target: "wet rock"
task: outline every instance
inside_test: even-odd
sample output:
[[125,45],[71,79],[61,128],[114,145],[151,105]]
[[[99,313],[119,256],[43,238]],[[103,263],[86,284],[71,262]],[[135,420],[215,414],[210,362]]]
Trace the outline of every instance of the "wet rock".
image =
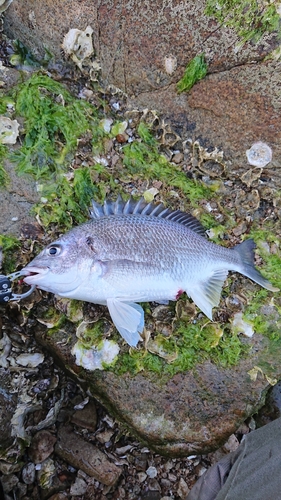
[[[69,29],[84,30],[90,25],[93,31],[92,36],[95,53],[101,64],[101,77],[104,85],[113,84],[127,94],[132,108],[156,109],[188,138],[206,137],[206,144],[222,147],[228,158],[239,160],[243,171],[246,163],[245,153],[254,142],[265,141],[273,151],[276,165],[280,165],[281,140],[279,81],[279,61],[263,59],[280,44],[275,34],[266,37],[256,44],[250,43],[240,44],[234,30],[224,28],[204,14],[206,3],[202,0],[195,2],[189,0],[182,3],[158,0],[147,7],[136,0],[131,0],[125,3],[120,0],[115,1],[114,8],[105,0],[95,4],[90,0],[66,2],[60,1],[39,2],[14,0],[5,14],[5,30],[11,38],[18,38],[28,47],[32,47],[36,57],[43,58],[47,50],[54,55],[54,64],[66,66],[66,62],[62,60],[61,45]],[[208,63],[208,75],[191,89],[190,93],[178,95],[175,83],[180,80],[189,61],[197,54],[202,53],[202,46]],[[238,166],[231,162],[230,168],[235,176]],[[120,17],[125,21],[120,24]]]
[[73,423],[80,427],[85,428],[93,432],[96,430],[97,420],[96,406],[95,405],[93,401],[90,401],[84,408],[80,410],[76,410],[71,419]]
[[56,447],[56,454],[75,467],[82,470],[91,477],[93,477],[103,484],[111,486],[116,483],[123,469],[117,467],[116,465],[109,461],[106,455],[93,445],[87,442],[77,435],[68,427],[61,427],[59,431],[59,438]]
[[47,459],[54,451],[54,446],[56,439],[48,430],[43,430],[36,433],[32,439],[31,444],[29,450],[29,455],[32,461],[36,464],[40,463]]
[[[140,373],[134,376],[130,374],[117,375],[112,372],[96,370],[91,372],[76,366],[71,353],[71,344],[76,342],[75,333],[66,345],[59,340],[64,338],[64,332],[57,332],[56,334],[37,337],[40,342],[54,353],[61,363],[79,376],[79,381],[84,380],[91,391],[120,421],[125,422],[132,432],[152,449],[163,455],[176,456],[187,456],[193,454],[201,454],[216,449],[223,444],[248,416],[254,413],[263,405],[266,392],[271,385],[261,372],[250,378],[251,369],[267,360],[275,370],[276,378],[281,377],[281,369],[279,361],[281,353],[277,343],[274,349],[268,349],[270,340],[257,334],[251,338],[245,337],[243,342],[250,343],[252,347],[248,355],[234,367],[226,369],[220,368],[208,361],[187,372],[175,375],[163,385],[160,377],[147,373]],[[67,454],[67,460],[75,466],[84,470],[82,464],[76,465],[72,461],[75,457],[75,445]],[[70,446],[68,437],[63,434],[63,442],[66,448]],[[63,444],[59,444],[59,450],[63,450]],[[73,443],[78,438],[74,434]],[[81,448],[86,444],[81,440]]]
[[1,477],[1,480],[4,492],[7,493],[8,493],[18,484],[19,480],[17,476],[13,474],[12,474]]
[[34,482],[35,478],[35,467],[34,463],[30,462],[24,466],[22,470],[22,479],[25,484],[31,484]]
[[181,478],[180,479],[178,487],[177,493],[181,499],[186,499],[187,496],[190,490],[189,489],[187,483],[183,480],[185,479]]
[[72,485],[70,489],[70,494],[74,496],[78,496],[82,495],[86,492],[87,488],[87,484],[85,480],[83,478],[77,477],[75,481]]
[[17,402],[17,396],[11,392],[10,381],[10,374],[3,369],[0,369],[0,431],[0,455],[5,457],[7,450],[12,443],[14,439],[11,433],[12,433],[11,420],[16,408]]

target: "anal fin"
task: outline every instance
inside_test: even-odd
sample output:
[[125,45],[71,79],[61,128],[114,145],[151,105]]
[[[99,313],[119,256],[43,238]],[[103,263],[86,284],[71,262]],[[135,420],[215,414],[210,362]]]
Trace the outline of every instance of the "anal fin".
[[144,324],[144,312],[142,308],[139,304],[126,302],[121,301],[117,299],[108,299],[107,304],[111,317],[117,329],[126,342],[131,346],[135,347],[141,339],[139,333],[143,332]]
[[211,321],[212,319],[212,308],[219,305],[221,294],[222,288],[228,274],[228,270],[216,270],[208,280],[197,284],[193,286],[191,291],[187,290],[188,295],[191,297],[194,302]]

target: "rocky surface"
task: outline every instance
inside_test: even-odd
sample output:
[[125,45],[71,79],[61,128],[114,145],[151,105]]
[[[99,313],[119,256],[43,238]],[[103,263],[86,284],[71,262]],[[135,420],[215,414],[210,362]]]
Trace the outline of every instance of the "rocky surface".
[[[187,372],[163,379],[151,373],[117,375],[113,372],[81,370],[76,364],[70,350],[76,340],[74,326],[69,320],[64,328],[51,333],[34,318],[53,305],[60,311],[57,301],[38,292],[21,305],[10,304],[3,314],[2,366],[5,370],[18,373],[3,389],[3,404],[9,403],[9,414],[1,413],[0,427],[7,437],[4,448],[14,443],[0,465],[6,493],[17,492],[19,498],[61,497],[59,491],[64,490],[69,497],[125,499],[185,498],[192,481],[210,464],[210,457],[198,456],[220,446],[251,415],[262,406],[271,383],[280,377],[280,346],[259,335],[242,341],[251,347],[249,355],[232,368],[223,369],[208,361]],[[127,93],[112,97],[113,105],[125,102],[123,112],[138,108],[157,109],[157,132],[166,154],[186,172],[211,180],[223,180],[222,204],[234,214],[235,225],[229,235],[232,245],[249,231],[252,221],[270,219],[276,222],[280,215],[280,105],[279,60],[264,59],[277,45],[275,36],[266,37],[257,45],[247,44],[235,51],[238,40],[230,30],[221,29],[203,14],[203,2],[161,3],[163,9],[157,9],[157,1],[149,12],[138,2],[101,2],[93,7],[93,2],[69,2],[62,5],[58,2],[22,2],[14,0],[6,13],[5,31],[32,48],[37,57],[43,57],[45,44],[55,56],[50,69],[61,68],[66,76],[74,74],[70,63],[66,66],[61,51],[62,38],[70,28],[84,29],[89,23],[94,28],[93,39],[97,56],[100,61],[103,84],[112,83]],[[30,179],[13,177],[13,164],[6,163],[12,183],[1,194],[0,233],[22,235],[25,255],[33,250],[25,245],[25,240],[41,240],[42,231],[28,211],[38,196],[35,182]],[[84,417],[73,413],[74,405],[81,405],[85,394],[72,403],[71,389],[63,391],[69,384],[50,359],[39,368],[22,365],[19,355],[37,349],[32,340],[34,334],[39,344],[52,353],[56,362],[70,373],[122,423],[119,429],[98,404],[97,428],[93,407]],[[209,74],[187,94],[177,95],[175,84],[182,75],[187,62],[196,54],[204,50],[209,67]],[[273,150],[273,161],[264,168],[251,168],[246,162],[246,151],[256,141],[266,141]],[[107,157],[111,166],[121,160],[120,143],[129,139],[125,135],[108,144]],[[263,310],[271,327],[280,320],[273,302]],[[223,161],[213,161],[206,151],[209,146],[223,150]],[[7,87],[18,79],[14,70],[5,71],[1,78]],[[201,204],[219,218],[223,212],[216,201]],[[141,194],[148,186],[136,179],[134,184],[124,188]],[[109,321],[106,312],[92,306],[90,313]],[[83,467],[84,446],[93,458],[88,468]],[[225,297],[218,321],[222,321],[230,303]],[[30,449],[24,467],[20,461],[24,452],[23,440]],[[152,449],[163,455],[185,457],[181,460],[163,458],[151,453]],[[124,438],[128,428],[145,446],[132,438]],[[167,57],[178,64],[167,72]],[[235,299],[245,304],[246,299],[238,293]],[[254,286],[247,281],[247,290],[254,294]],[[87,65],[82,70],[84,82],[87,75]],[[105,465],[97,472],[96,461]],[[15,418],[11,429],[10,417],[14,411]],[[38,435],[42,437],[43,451],[39,446]],[[276,242],[268,249],[276,252]],[[233,284],[234,292],[242,289]],[[108,477],[105,472],[108,468],[112,474]],[[260,366],[265,367],[266,377]],[[19,398],[15,396],[23,388]],[[120,454],[116,449],[119,442]]]
[[[65,34],[71,29],[84,30],[89,24],[92,28],[95,53],[101,67],[100,75],[104,85],[113,84],[127,94],[131,108],[156,109],[182,137],[195,139],[203,138],[205,146],[222,148],[230,163],[229,168],[239,175],[240,168],[246,169],[245,151],[255,142],[262,139],[273,148],[273,168],[280,168],[280,140],[281,130],[279,117],[281,104],[279,77],[281,60],[269,56],[280,44],[275,34],[265,35],[257,45],[251,42],[242,44],[233,31],[219,26],[215,21],[204,14],[205,1],[190,2],[162,1],[146,4],[133,0],[123,2],[105,0],[95,4],[91,0],[64,2],[53,1],[39,2],[14,0],[5,14],[5,30],[12,38],[16,37],[33,50],[38,58],[46,56],[45,47],[54,55],[54,60],[61,68],[66,66],[62,59],[61,46]],[[175,83],[181,78],[188,62],[196,55],[204,52],[208,65],[208,75],[203,81],[199,82],[189,94],[177,94]]]

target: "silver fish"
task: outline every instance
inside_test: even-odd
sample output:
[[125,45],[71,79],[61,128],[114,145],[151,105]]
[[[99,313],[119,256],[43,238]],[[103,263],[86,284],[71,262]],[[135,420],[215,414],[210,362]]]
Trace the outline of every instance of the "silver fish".
[[151,301],[176,300],[184,291],[208,317],[212,320],[212,308],[219,304],[221,291],[229,270],[238,272],[248,277],[270,291],[278,290],[255,269],[253,255],[254,241],[250,239],[230,249],[215,244],[207,240],[203,228],[196,218],[179,210],[174,211],[163,206],[145,202],[143,198],[136,202],[131,199],[126,202],[119,196],[116,202],[106,200],[103,206],[93,202],[93,207],[90,213],[91,220],[73,229],[49,245],[30,263],[22,271],[26,283],[61,296],[106,305],[117,329],[130,346],[136,346],[140,340],[144,325],[144,310],[135,302]]

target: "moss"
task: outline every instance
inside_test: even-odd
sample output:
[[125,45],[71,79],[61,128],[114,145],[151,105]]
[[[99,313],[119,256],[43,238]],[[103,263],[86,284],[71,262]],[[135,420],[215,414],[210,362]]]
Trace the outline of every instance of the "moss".
[[178,373],[192,369],[195,365],[209,359],[219,366],[225,367],[229,367],[238,363],[239,359],[249,351],[249,347],[239,339],[239,337],[229,332],[227,326],[223,329],[220,325],[213,323],[206,324],[206,317],[195,324],[191,324],[187,321],[182,321],[177,324],[173,335],[169,338],[163,338],[163,343],[166,351],[174,352],[177,351],[177,356],[175,360],[169,363],[158,356],[142,349],[140,350],[133,350],[120,356],[115,366],[114,371],[121,374],[127,372],[135,374],[144,370],[158,374],[168,378]]
[[82,344],[85,349],[91,349],[94,345],[95,347],[99,346],[104,339],[104,322],[103,320],[99,320],[84,331],[82,336],[81,339]]
[[[266,336],[272,341],[280,341],[281,335],[281,311],[280,294],[271,292],[264,289],[259,289],[251,298],[249,303],[244,312],[245,319],[251,321],[255,332]],[[249,234],[257,244],[257,251],[261,256],[264,262],[264,268],[261,270],[263,275],[275,286],[281,289],[281,278],[280,274],[281,264],[281,250],[279,247],[279,239],[271,229],[270,222],[265,229],[254,226]],[[275,251],[278,253],[270,254],[268,246],[269,244],[275,244]]]
[[2,269],[5,274],[8,274],[14,271],[16,266],[16,257],[15,252],[20,246],[20,241],[16,238],[12,236],[0,235],[0,248],[2,248],[3,256],[4,256],[3,263],[3,269]]
[[201,54],[194,57],[188,64],[186,68],[183,76],[177,84],[177,89],[179,93],[184,92],[188,92],[194,85],[198,81],[202,79],[206,76],[207,72],[207,63],[206,65],[204,54]]
[[208,15],[214,17],[217,21],[223,25],[234,29],[243,42],[251,40],[256,42],[265,34],[280,31],[280,16],[277,12],[275,3],[268,0],[261,2],[254,0],[207,0],[205,12]]

